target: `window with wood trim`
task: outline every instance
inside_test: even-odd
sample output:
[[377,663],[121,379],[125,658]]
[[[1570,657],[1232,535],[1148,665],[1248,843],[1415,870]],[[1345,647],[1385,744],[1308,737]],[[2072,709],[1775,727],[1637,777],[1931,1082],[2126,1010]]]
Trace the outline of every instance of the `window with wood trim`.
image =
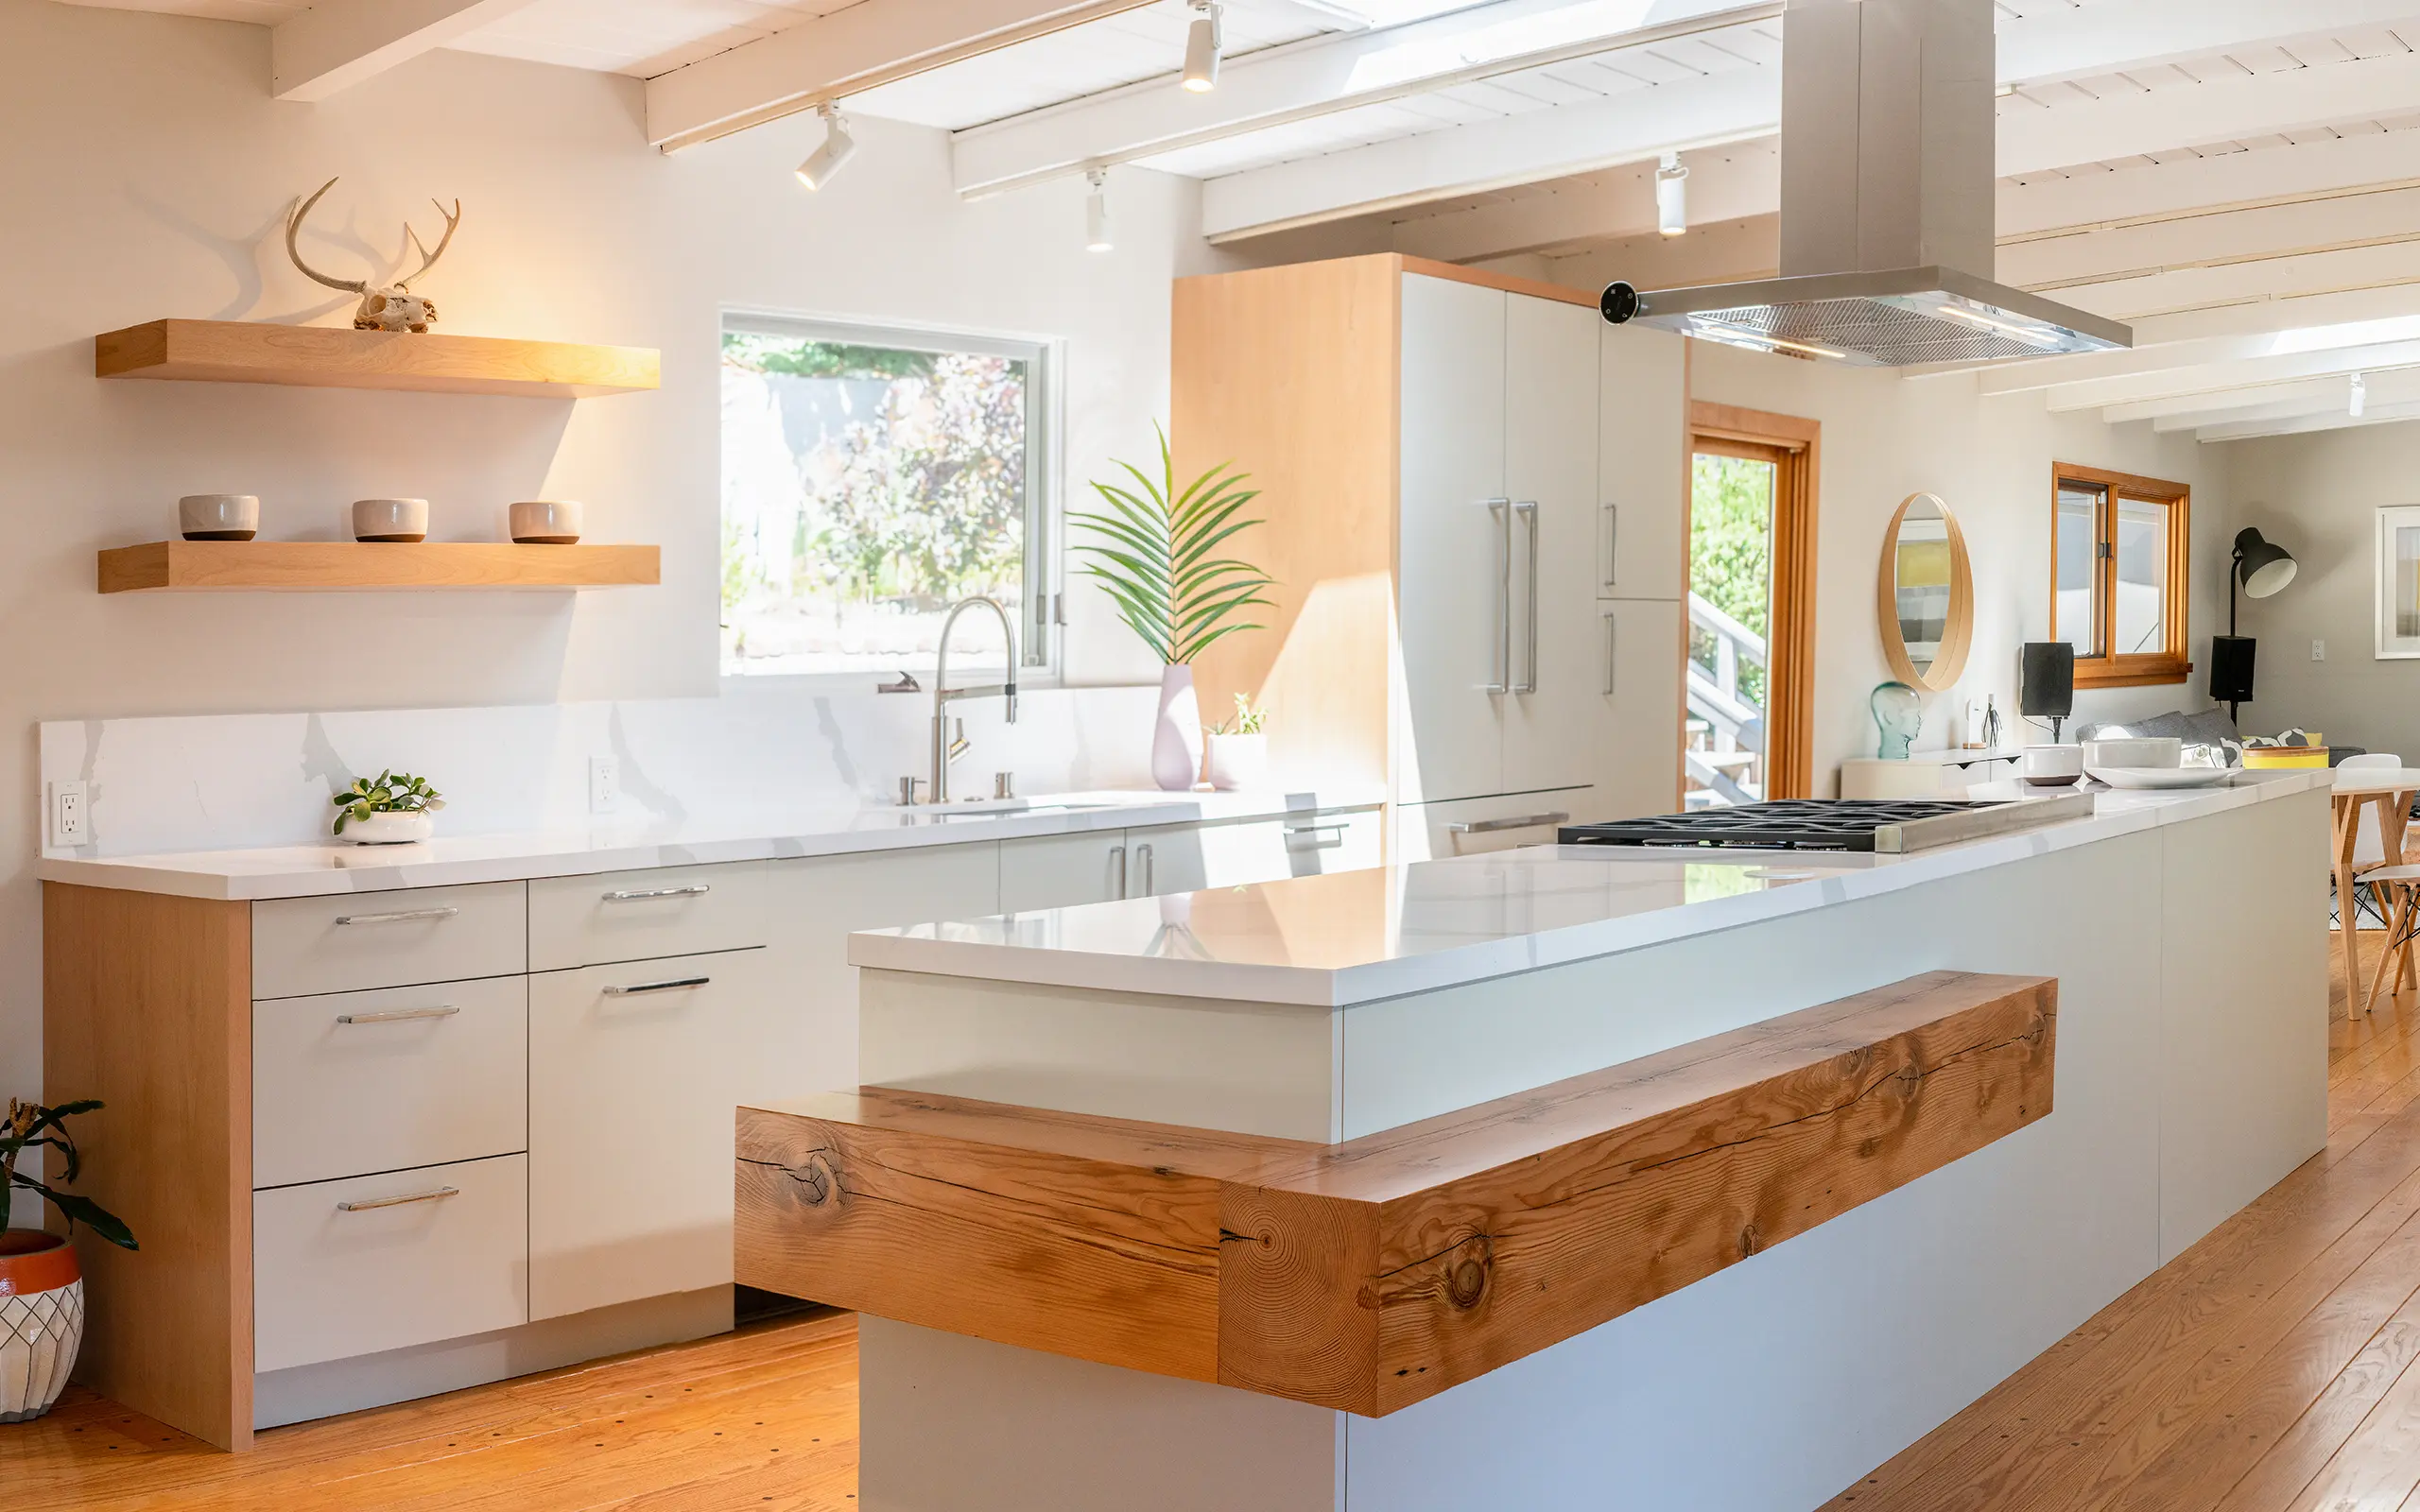
[[2187,657],[2189,490],[2184,485],[2074,465],[2057,464],[2053,479],[2053,573],[2050,637],[2074,646],[2077,686],[2126,686],[2186,681],[2192,668]]

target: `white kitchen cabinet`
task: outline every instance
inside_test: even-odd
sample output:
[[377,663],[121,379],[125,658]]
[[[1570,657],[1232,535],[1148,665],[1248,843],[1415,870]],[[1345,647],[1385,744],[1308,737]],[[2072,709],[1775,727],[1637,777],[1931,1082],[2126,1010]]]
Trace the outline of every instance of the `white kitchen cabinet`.
[[1383,863],[1383,824],[1380,811],[1370,808],[1359,812],[1291,816],[1278,819],[1203,827],[1195,833],[1203,875],[1199,887],[1217,888],[1377,867]]
[[528,883],[529,969],[539,971],[745,948],[767,944],[766,862],[752,861],[710,866],[662,868],[623,872],[536,879]]
[[1506,478],[1506,292],[1464,283],[1417,276],[1402,279],[1401,514],[1398,546],[1404,685],[1418,796],[1449,798],[1494,793],[1502,786],[1503,756],[1500,702],[1512,677],[1512,610],[1515,528]]
[[516,973],[527,966],[526,887],[520,881],[479,885],[298,898],[259,902],[251,911],[252,959],[251,998],[258,1000]]
[[1127,833],[1116,829],[1008,840],[999,843],[999,912],[1010,914],[1117,900],[1127,897],[1133,878]]
[[850,932],[933,921],[988,917],[1000,911],[1000,845],[985,842],[772,862],[767,876],[769,914],[777,923],[769,951],[769,984],[773,1005],[741,1067],[741,1101],[767,1101],[854,1087],[857,1081],[857,978],[847,957]]
[[1685,596],[1686,569],[1685,513],[1688,481],[1686,348],[1685,339],[1634,326],[1599,325],[1598,535],[1597,591],[1601,597],[1680,600]]
[[529,993],[529,1295],[531,1318],[554,1317],[609,1304],[725,1284],[732,1280],[732,1152],[735,1111],[764,1025],[778,1019],[781,1001],[766,981],[766,951],[744,950],[533,974]]
[[1443,859],[1554,843],[1560,826],[1599,816],[1596,789],[1581,788],[1402,806],[1397,812],[1396,854],[1404,860]]
[[1682,659],[1686,612],[1677,600],[1626,599],[1599,601],[1591,648],[1607,690],[1600,701],[1602,737],[1617,758],[1599,763],[1592,819],[1610,819],[1672,813],[1680,801],[1680,728],[1684,704]]

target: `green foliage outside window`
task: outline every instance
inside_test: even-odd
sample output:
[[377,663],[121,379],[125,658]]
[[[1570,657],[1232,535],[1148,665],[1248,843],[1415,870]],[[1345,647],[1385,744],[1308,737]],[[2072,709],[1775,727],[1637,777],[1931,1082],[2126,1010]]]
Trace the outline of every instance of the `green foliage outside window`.
[[[1691,590],[1758,636],[1769,636],[1774,470],[1771,462],[1701,453],[1693,456],[1690,558]],[[1741,659],[1738,685],[1742,697],[1760,708],[1766,707],[1766,669]],[[1717,653],[1711,634],[1692,627],[1691,656],[1711,677]]]

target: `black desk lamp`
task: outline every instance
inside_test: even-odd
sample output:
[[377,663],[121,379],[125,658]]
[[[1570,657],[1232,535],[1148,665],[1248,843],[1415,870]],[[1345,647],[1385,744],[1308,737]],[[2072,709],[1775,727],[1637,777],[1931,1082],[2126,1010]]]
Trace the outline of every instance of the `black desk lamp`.
[[2061,722],[2072,713],[2074,646],[2067,642],[2025,643],[2021,649],[2020,714],[2031,717],[2048,717],[2051,722],[2053,745],[2059,742]]
[[2209,695],[2216,701],[2228,702],[2231,722],[2236,718],[2240,702],[2253,698],[2256,641],[2237,634],[2238,590],[2255,599],[2270,597],[2292,582],[2298,568],[2294,558],[2279,545],[2266,541],[2256,528],[2248,527],[2239,532],[2234,542],[2230,577],[2230,610],[2228,634],[2213,638]]

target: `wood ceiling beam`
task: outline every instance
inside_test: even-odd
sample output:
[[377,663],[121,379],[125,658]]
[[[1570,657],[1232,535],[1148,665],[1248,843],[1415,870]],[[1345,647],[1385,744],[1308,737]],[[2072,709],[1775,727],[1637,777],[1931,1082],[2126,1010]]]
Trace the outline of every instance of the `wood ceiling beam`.
[[1607,51],[1611,44],[1637,45],[1774,19],[1781,13],[1780,0],[1682,0],[1677,4],[1642,0],[1498,0],[1400,26],[1314,38],[1239,58],[1223,66],[1217,90],[1197,95],[1175,88],[1168,75],[953,133],[956,183],[962,196],[977,197],[1345,110],[1377,104],[1474,80]]
[[[1550,255],[1572,245],[1655,233],[1654,161],[1621,165],[1558,185],[1553,193],[1530,193],[1518,198],[1394,222],[1391,249],[1406,254],[1456,263],[1540,251]],[[1778,192],[1777,138],[1766,138],[1681,155],[1688,170],[1687,196],[1691,224],[1703,226],[1772,214]]]
[[428,51],[441,47],[529,5],[533,0],[319,0],[311,8],[274,26],[271,32],[271,94],[280,100],[318,101]]
[[2140,376],[2066,385],[2048,391],[2047,405],[2053,413],[2098,409],[2114,423],[2224,407],[2237,407],[2295,397],[2287,387],[2310,380],[2344,378],[2353,373],[2420,366],[2420,339],[2361,348],[2290,354]]
[[646,82],[647,132],[651,145],[669,152],[812,109],[820,104],[1014,43],[1139,8],[1150,0],[860,0],[855,4],[653,77]]

